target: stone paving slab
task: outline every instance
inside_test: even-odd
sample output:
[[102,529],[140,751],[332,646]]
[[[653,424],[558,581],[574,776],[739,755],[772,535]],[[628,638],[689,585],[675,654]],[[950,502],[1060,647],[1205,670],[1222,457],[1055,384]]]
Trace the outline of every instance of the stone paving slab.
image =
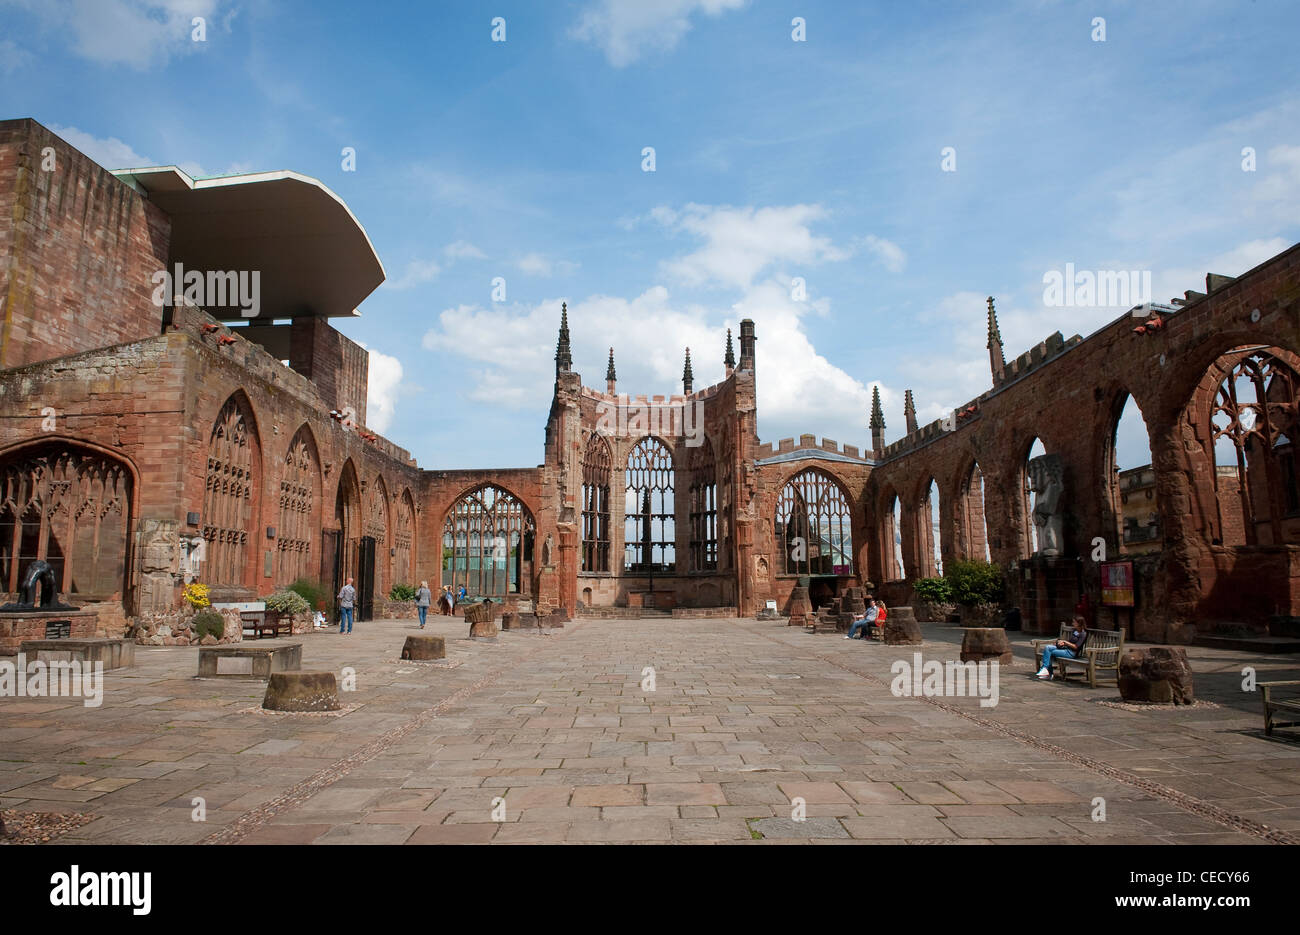
[[[1240,669],[1253,664],[1260,679],[1300,677],[1294,660],[1191,647],[1199,694],[1219,707],[1132,712],[1096,703],[1116,696],[1114,689],[1043,683],[1015,670],[1002,673],[998,706],[981,708],[976,698],[945,698],[940,704],[890,693],[891,665],[918,649],[820,638],[767,622],[720,619],[645,621],[581,620],[544,638],[506,632],[494,644],[462,640],[464,624],[429,621],[432,633],[446,635],[453,668],[399,666],[391,661],[414,622],[361,623],[350,637],[331,632],[304,635],[304,668],[357,671],[357,690],[344,700],[359,707],[340,718],[286,718],[246,712],[261,700],[261,682],[193,679],[196,656],[190,648],[141,649],[134,668],[105,673],[105,705],[94,710],[59,699],[0,699],[0,802],[20,810],[86,810],[101,817],[59,841],[189,843],[211,838],[248,843],[855,843],[1255,843],[1258,824],[1300,833],[1300,743],[1263,739],[1258,697],[1240,692]],[[927,625],[924,658],[956,659],[961,630]],[[656,692],[640,690],[644,667],[656,668]],[[1097,798],[1106,799],[1106,822],[1091,820]],[[204,800],[206,821],[192,821],[195,798]],[[1016,645],[1021,669],[1031,668],[1027,646]],[[1219,808],[1213,815],[1197,813],[1197,801]]]

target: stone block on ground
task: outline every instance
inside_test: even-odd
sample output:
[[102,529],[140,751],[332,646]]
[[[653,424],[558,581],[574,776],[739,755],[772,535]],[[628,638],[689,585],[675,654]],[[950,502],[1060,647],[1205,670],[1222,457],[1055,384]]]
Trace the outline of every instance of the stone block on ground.
[[1012,665],[1014,658],[1009,640],[1003,628],[980,627],[965,630],[960,656],[961,662],[995,660],[1004,666]]
[[30,661],[55,662],[68,661],[77,661],[83,664],[102,663],[105,670],[134,666],[134,639],[117,639],[94,638],[82,639],[25,640],[21,644],[20,651]]
[[495,605],[487,601],[481,603],[465,605],[464,614],[466,621],[470,623],[470,638],[495,639],[497,632],[497,627],[494,619],[495,611]]
[[197,676],[203,678],[215,678],[220,677],[268,679],[273,673],[299,670],[301,665],[302,643],[270,644],[259,641],[251,645],[221,645],[200,647]]
[[419,661],[438,660],[446,658],[445,641],[442,636],[426,635],[407,635],[399,658],[406,660]]
[[262,707],[268,710],[295,712],[312,712],[335,711],[341,708],[335,675],[331,672],[277,672],[270,675]]
[[923,635],[911,607],[903,606],[896,608],[887,608],[885,623],[879,628],[882,641],[889,645],[922,645]]
[[1184,648],[1167,646],[1127,651],[1119,661],[1117,682],[1121,696],[1125,701],[1165,704],[1192,704],[1194,700],[1193,674]]

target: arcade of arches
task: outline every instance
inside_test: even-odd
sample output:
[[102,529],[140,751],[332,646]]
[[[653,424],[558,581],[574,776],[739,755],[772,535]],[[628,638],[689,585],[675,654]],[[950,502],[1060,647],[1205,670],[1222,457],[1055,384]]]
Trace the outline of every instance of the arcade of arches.
[[[893,433],[877,396],[864,416],[862,447],[808,435],[760,444],[754,321],[740,321],[738,356],[729,333],[717,341],[716,382],[698,389],[688,361],[678,393],[647,397],[618,392],[612,351],[603,388],[588,387],[574,369],[566,308],[561,308],[553,393],[539,467],[450,471],[418,466],[406,451],[342,413],[366,411],[366,352],[328,325],[328,314],[296,316],[280,332],[288,354],[272,353],[254,328],[233,328],[197,307],[156,308],[125,287],[106,283],[79,327],[15,334],[0,369],[0,393],[17,415],[0,421],[0,578],[11,595],[26,564],[44,558],[74,601],[117,607],[112,625],[177,608],[188,576],[210,584],[220,600],[247,600],[306,577],[331,588],[355,577],[377,615],[394,585],[463,586],[469,595],[569,614],[615,608],[641,613],[753,615],[772,601],[782,611],[801,582],[824,600],[851,586],[869,586],[890,605],[909,602],[914,581],[966,558],[1000,565],[1028,630],[1048,631],[1084,597],[1101,604],[1103,561],[1130,563],[1133,610],[1096,609],[1098,622],[1125,626],[1139,639],[1180,643],[1223,624],[1263,631],[1300,619],[1300,414],[1300,249],[1297,244],[1236,279],[1217,275],[1161,311],[1161,327],[1139,331],[1127,314],[1085,339],[1054,333],[1013,360],[1005,357],[991,299],[988,309],[989,388],[942,421],[918,426],[911,393]],[[95,238],[127,283],[167,264],[168,215],[44,129],[28,127],[16,146],[53,145],[69,172],[41,183],[92,192],[112,190],[123,210],[94,223],[159,231],[157,242],[116,228]],[[85,275],[57,245],[86,239],[68,218],[42,215],[22,262],[71,283]],[[1124,460],[1118,440],[1145,442],[1146,458]],[[37,289],[33,314],[59,315]]]

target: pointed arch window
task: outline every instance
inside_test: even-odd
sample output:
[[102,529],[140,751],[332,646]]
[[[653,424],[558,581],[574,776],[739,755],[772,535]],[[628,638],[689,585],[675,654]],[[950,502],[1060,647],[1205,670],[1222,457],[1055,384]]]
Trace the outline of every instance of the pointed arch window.
[[202,521],[206,555],[204,574],[207,584],[219,586],[239,586],[243,585],[249,547],[255,486],[253,441],[250,421],[236,396],[232,396],[223,407],[216,420],[209,440]]
[[1300,377],[1290,366],[1263,348],[1236,360],[1218,385],[1210,411],[1210,427],[1215,454],[1227,448],[1229,455],[1215,460],[1235,462],[1236,472],[1217,467],[1215,475],[1216,491],[1223,512],[1223,498],[1235,491],[1239,497],[1246,544],[1279,544],[1290,539],[1281,521],[1300,512],[1300,495],[1292,440],[1300,430]]
[[853,575],[852,517],[850,505],[839,484],[831,477],[815,469],[808,469],[793,477],[783,488],[777,504],[775,520],[777,543],[784,556],[784,573],[791,575]]
[[314,518],[320,478],[315,446],[304,426],[295,435],[287,451],[279,491],[279,519],[276,544],[279,558],[279,582],[287,586],[300,578],[313,577],[311,566]]
[[718,491],[715,460],[712,446],[706,436],[701,445],[691,448],[688,461],[690,477],[689,500],[690,547],[690,571],[713,571],[718,569]]
[[582,572],[610,572],[610,526],[611,522],[610,495],[612,460],[608,442],[598,434],[593,434],[588,443],[582,464],[583,475],[582,490]]
[[636,574],[671,573],[675,571],[675,507],[674,492],[675,476],[672,454],[665,444],[652,436],[647,436],[629,454],[626,473],[625,528],[625,570]]
[[528,572],[531,566],[535,527],[533,517],[521,501],[502,488],[488,484],[469,492],[453,505],[444,524],[443,551],[443,582],[455,589],[464,586],[469,597],[497,597],[528,592]]
[[0,591],[16,592],[27,566],[37,559],[50,563],[61,593],[110,599],[124,594],[132,486],[130,472],[124,464],[94,451],[59,445],[45,445],[15,453],[0,461]]

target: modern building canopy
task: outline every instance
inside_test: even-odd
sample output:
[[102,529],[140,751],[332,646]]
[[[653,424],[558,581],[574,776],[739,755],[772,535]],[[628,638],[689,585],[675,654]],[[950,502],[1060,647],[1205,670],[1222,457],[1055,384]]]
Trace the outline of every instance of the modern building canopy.
[[[144,194],[171,218],[170,262],[189,270],[259,273],[259,321],[310,316],[322,318],[356,316],[356,306],[385,280],[384,268],[362,225],[337,195],[316,179],[286,171],[194,179],[175,166],[115,170],[114,175]],[[218,319],[238,320],[243,317],[236,302],[223,307],[204,307]]]

